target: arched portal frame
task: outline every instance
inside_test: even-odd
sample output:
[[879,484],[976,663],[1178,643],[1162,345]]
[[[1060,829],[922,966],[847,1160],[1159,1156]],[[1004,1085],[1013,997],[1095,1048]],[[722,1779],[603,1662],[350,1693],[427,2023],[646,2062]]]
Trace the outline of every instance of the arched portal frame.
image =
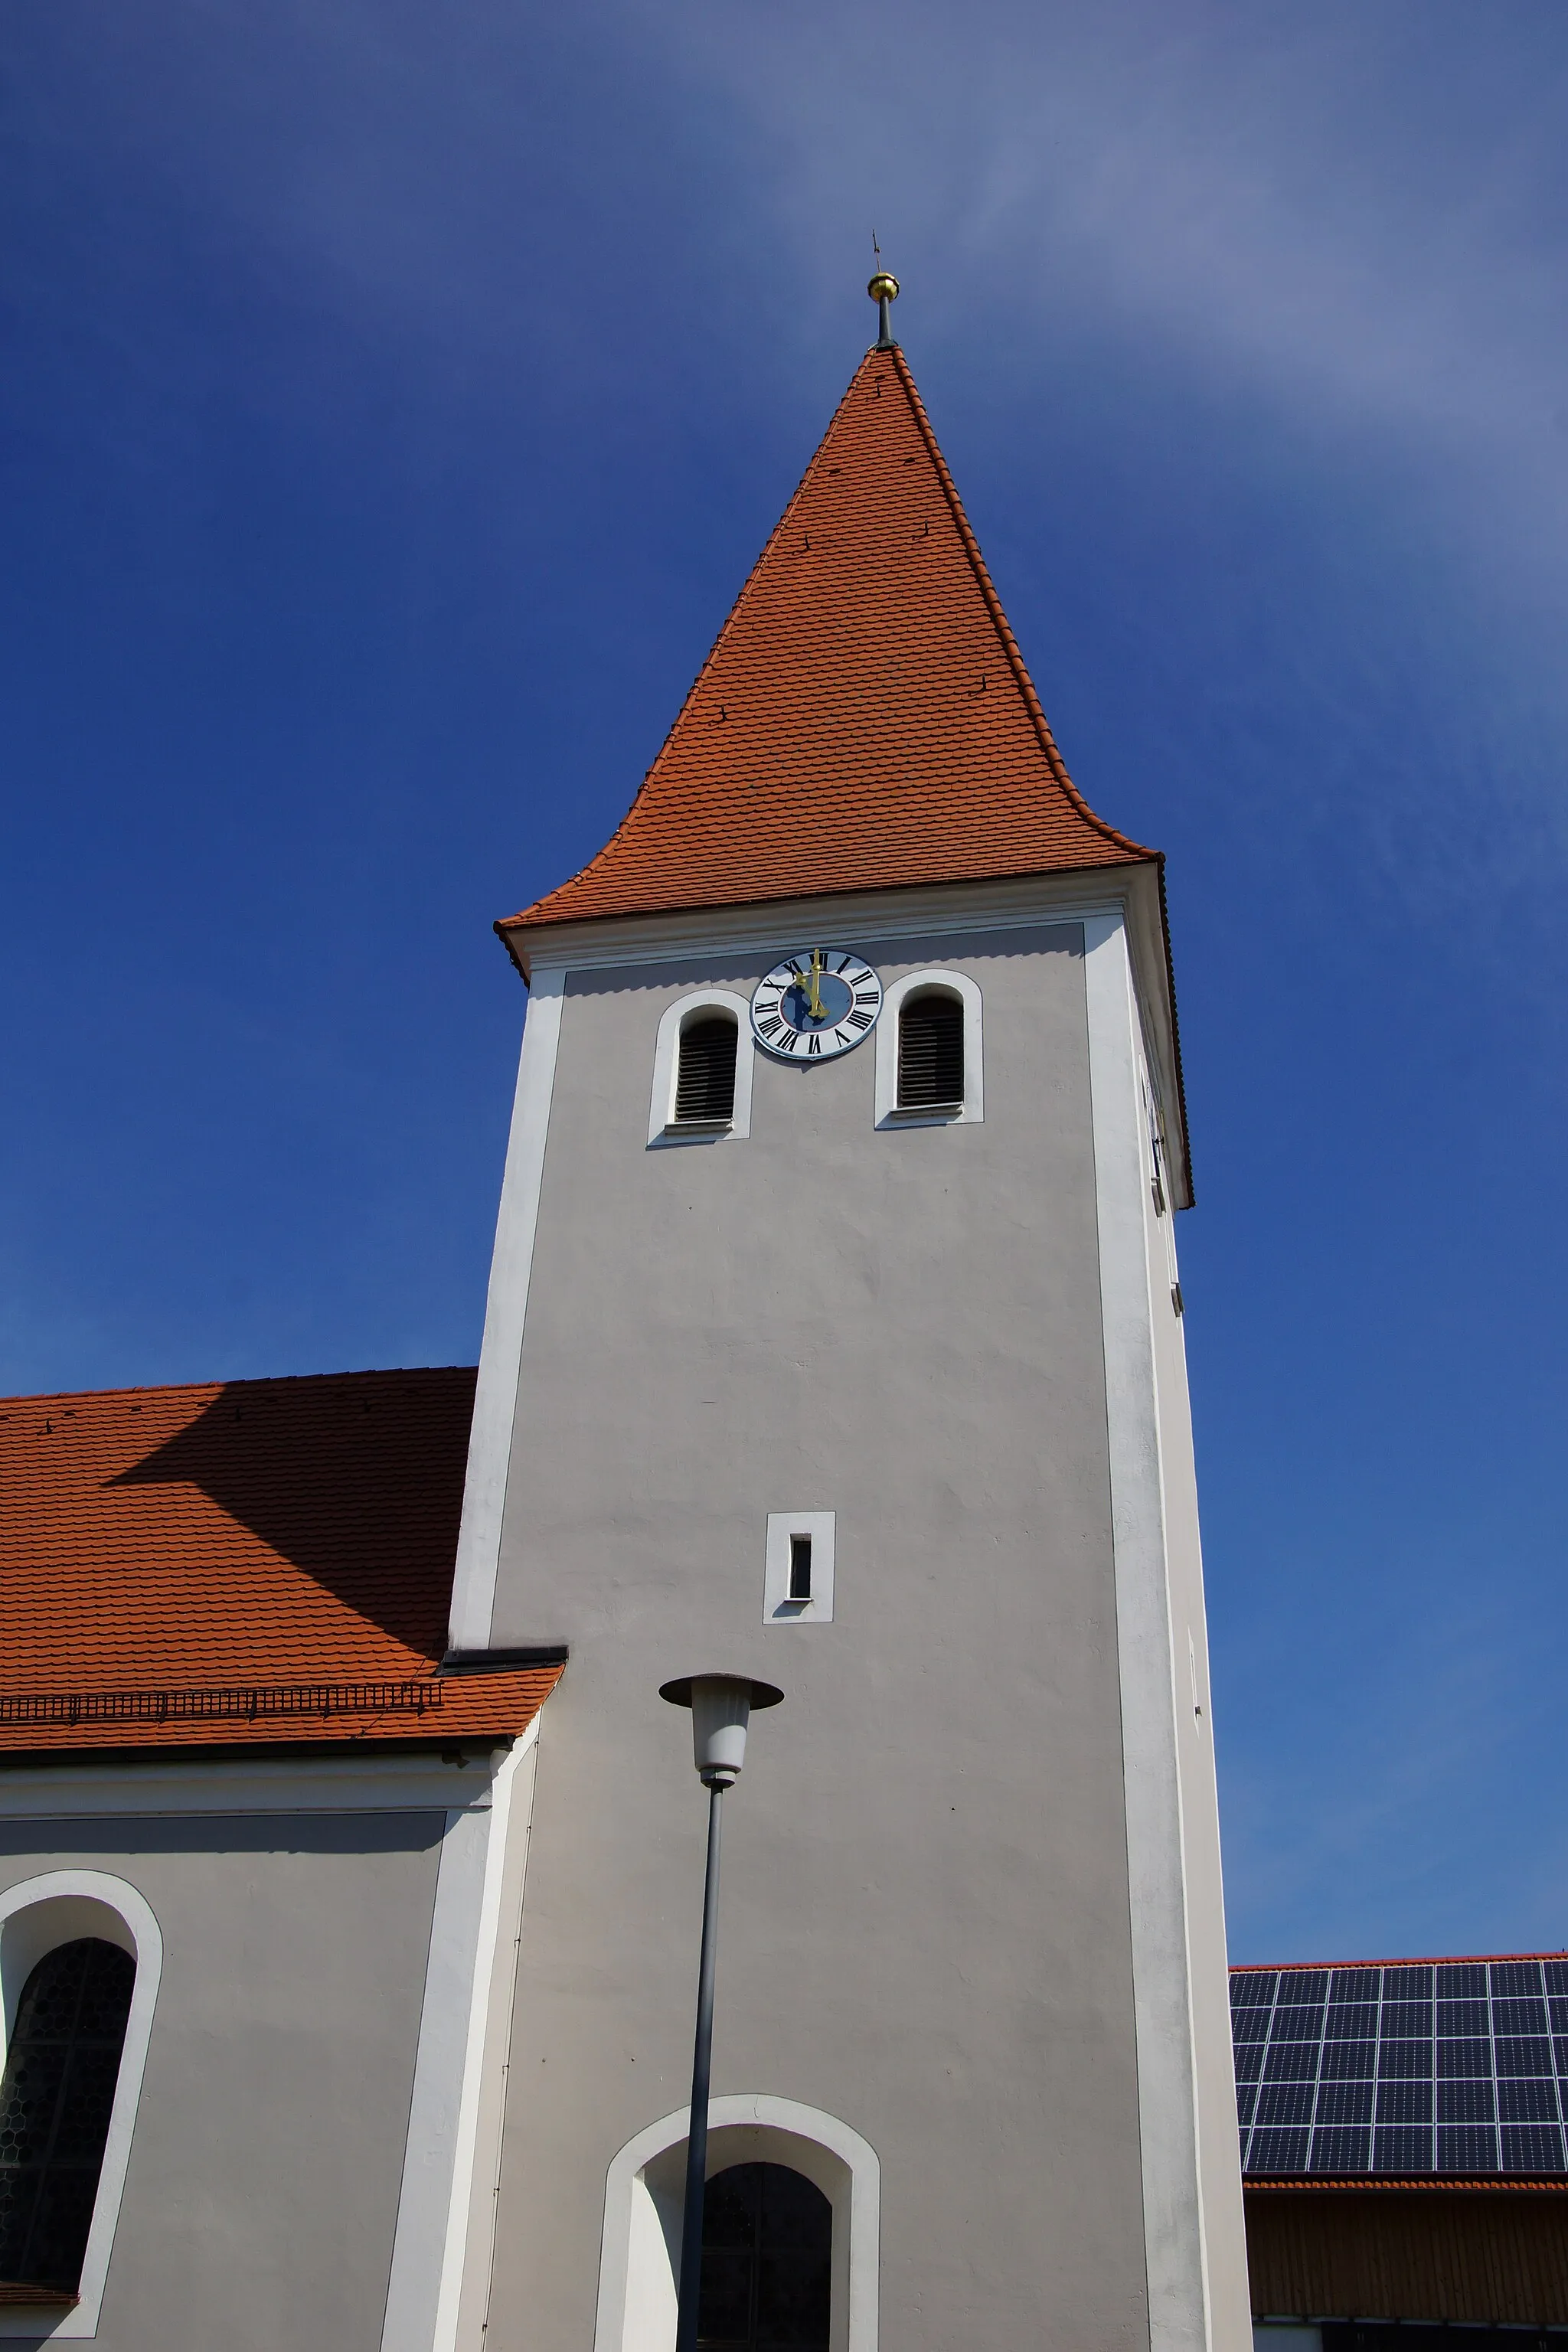
[[21,2305],[0,2308],[0,2337],[73,2341],[95,2336],[123,2189],[162,1968],[163,1943],[156,1919],[143,1895],[121,1878],[91,1870],[60,1870],[24,1880],[0,1893],[0,2032],[8,2045],[23,1989],[35,1965],[59,1946],[84,1937],[100,1937],[129,1952],[136,1962],[136,1976],[77,2301],[63,2314]]
[[[869,2142],[839,2119],[795,2101],[761,2095],[732,2095],[710,2101],[708,2178],[738,2163],[768,2162],[789,2166],[820,2187],[833,2208],[832,2352],[875,2352],[878,2325],[879,2161]],[[613,2158],[607,2177],[595,2352],[669,2352],[674,2341],[688,2111],[681,2107],[636,2136]]]

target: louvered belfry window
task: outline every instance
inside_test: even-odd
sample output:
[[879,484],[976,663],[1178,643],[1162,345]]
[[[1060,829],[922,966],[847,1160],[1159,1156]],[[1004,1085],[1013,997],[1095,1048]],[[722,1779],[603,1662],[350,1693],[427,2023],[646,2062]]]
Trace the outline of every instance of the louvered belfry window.
[[735,1019],[721,1014],[695,1018],[681,1030],[674,1115],[677,1123],[715,1123],[730,1121],[733,1117],[738,1032]]
[[964,1087],[963,1006],[955,996],[932,992],[906,999],[900,1009],[899,1035],[898,1106],[900,1109],[962,1105]]
[[0,2282],[76,2292],[79,2282],[115,2094],[136,1970],[132,1956],[103,1939],[86,1937],[58,1947],[36,1965],[24,1986],[0,2086]]

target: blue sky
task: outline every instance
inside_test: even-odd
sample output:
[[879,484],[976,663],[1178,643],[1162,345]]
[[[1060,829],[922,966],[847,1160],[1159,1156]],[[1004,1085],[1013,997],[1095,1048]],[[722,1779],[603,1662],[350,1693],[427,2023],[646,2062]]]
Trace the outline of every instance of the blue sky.
[[0,160],[5,502],[5,1049],[0,1381],[21,1390],[473,1359],[523,995],[488,926],[581,863],[616,821],[868,339],[869,228],[905,282],[897,323],[1074,776],[1103,814],[1167,852],[1200,1203],[1180,1229],[1205,1525],[1234,1957],[1250,1958],[1568,1946],[1563,1362],[1568,557],[1568,17],[1552,5],[1151,5],[668,0],[556,10],[423,0],[55,0],[7,21]]

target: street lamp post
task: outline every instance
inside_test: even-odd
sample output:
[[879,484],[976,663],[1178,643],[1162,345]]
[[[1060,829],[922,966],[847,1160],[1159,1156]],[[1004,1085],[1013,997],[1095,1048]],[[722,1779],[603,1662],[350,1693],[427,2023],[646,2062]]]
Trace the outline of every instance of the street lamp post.
[[660,1687],[663,1699],[691,1709],[695,1766],[710,1796],[682,2231],[676,2352],[696,2352],[700,2305],[720,1867],[722,1794],[738,1779],[742,1766],[750,1712],[779,1704],[784,1694],[774,1686],[742,1675],[710,1674],[679,1678]]

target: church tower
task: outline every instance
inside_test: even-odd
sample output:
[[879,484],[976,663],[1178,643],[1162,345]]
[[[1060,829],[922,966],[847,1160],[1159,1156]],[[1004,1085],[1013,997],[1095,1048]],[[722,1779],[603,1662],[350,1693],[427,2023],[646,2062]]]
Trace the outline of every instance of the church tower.
[[721,1668],[779,1685],[784,1703],[757,1721],[726,1833],[710,2168],[716,2289],[704,2339],[731,2352],[1197,2352],[1250,2346],[1196,1503],[1173,1220],[1192,1197],[1160,858],[1097,817],[1068,778],[900,349],[883,322],[616,835],[584,871],[498,929],[531,990],[488,1307],[454,1597],[450,1666],[568,1655],[540,1731],[494,2189],[475,2179],[494,2254],[481,2341],[496,2352],[669,2352],[703,1850],[687,1719],[659,1702],[666,1680]]

